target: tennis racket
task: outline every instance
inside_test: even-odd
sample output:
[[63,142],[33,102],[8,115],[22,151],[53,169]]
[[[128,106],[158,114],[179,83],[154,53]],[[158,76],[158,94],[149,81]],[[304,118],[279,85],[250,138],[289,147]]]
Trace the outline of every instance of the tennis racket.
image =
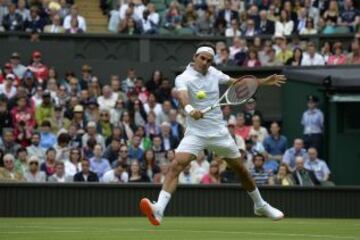
[[[246,102],[252,97],[254,96],[257,90],[259,85],[258,81],[256,77],[251,75],[245,75],[247,76],[243,76],[235,81],[226,91],[218,101],[213,105],[206,108],[200,111],[204,114],[218,107],[224,106],[227,105],[238,105],[242,104]],[[225,99],[225,102],[221,103],[221,102]]]

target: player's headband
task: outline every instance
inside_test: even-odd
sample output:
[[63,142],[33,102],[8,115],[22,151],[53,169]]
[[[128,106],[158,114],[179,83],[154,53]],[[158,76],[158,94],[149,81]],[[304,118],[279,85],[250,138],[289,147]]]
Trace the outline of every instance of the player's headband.
[[210,54],[214,57],[215,53],[213,49],[211,47],[201,46],[203,47],[199,47],[196,52],[196,54],[198,54],[202,52],[206,52]]

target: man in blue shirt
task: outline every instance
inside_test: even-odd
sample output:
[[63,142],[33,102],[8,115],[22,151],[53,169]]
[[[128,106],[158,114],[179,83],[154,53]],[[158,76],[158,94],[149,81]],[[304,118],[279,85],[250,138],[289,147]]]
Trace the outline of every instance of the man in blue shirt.
[[41,125],[40,138],[40,146],[45,150],[46,150],[51,147],[53,147],[57,142],[57,140],[56,135],[50,132],[51,128],[51,124],[50,121],[46,120],[44,120]]
[[308,150],[309,160],[306,161],[304,165],[305,169],[312,171],[313,171],[318,181],[321,183],[327,182],[329,180],[330,172],[330,171],[325,161],[319,159],[318,156],[317,150],[314,148],[309,148]]
[[132,142],[129,148],[129,157],[132,159],[136,159],[140,162],[144,161],[143,160],[143,156],[144,152],[143,151],[140,147],[141,142],[141,138],[138,136],[136,135],[132,138]]
[[296,166],[296,157],[301,156],[305,161],[308,159],[308,155],[306,149],[303,148],[303,140],[298,138],[294,140],[294,144],[293,147],[286,150],[284,155],[283,158],[282,162],[287,164],[288,165],[290,170],[293,171],[294,171]]
[[305,148],[307,149],[311,147],[313,147],[317,149],[320,154],[322,151],[322,143],[324,123],[324,117],[322,111],[319,109],[317,107],[319,99],[315,96],[308,96],[308,110],[306,110],[303,114],[301,122],[304,128],[303,132],[304,134],[304,140]]
[[280,134],[280,127],[278,123],[274,121],[271,125],[270,130],[270,135],[265,138],[263,144],[265,149],[268,154],[268,159],[265,163],[264,168],[267,170],[271,170],[274,172],[276,172],[284,154],[287,148],[287,140],[285,136],[281,135]]
[[108,160],[102,157],[103,155],[103,150],[101,145],[100,144],[96,144],[94,148],[94,157],[90,159],[90,170],[96,173],[99,179],[101,179],[104,173],[112,169]]

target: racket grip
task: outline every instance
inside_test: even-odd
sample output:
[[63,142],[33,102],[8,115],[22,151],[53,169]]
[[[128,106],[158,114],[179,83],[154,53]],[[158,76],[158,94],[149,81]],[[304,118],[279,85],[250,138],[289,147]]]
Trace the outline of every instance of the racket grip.
[[211,109],[212,111],[212,107],[211,106],[204,109],[203,109],[200,111],[204,114],[210,111]]

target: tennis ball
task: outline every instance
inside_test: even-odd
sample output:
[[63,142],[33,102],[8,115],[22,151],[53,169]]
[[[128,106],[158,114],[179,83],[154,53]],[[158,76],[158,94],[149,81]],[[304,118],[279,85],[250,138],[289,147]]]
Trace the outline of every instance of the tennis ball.
[[196,95],[197,99],[203,99],[207,97],[207,95],[205,91],[201,90],[199,91],[198,91]]

